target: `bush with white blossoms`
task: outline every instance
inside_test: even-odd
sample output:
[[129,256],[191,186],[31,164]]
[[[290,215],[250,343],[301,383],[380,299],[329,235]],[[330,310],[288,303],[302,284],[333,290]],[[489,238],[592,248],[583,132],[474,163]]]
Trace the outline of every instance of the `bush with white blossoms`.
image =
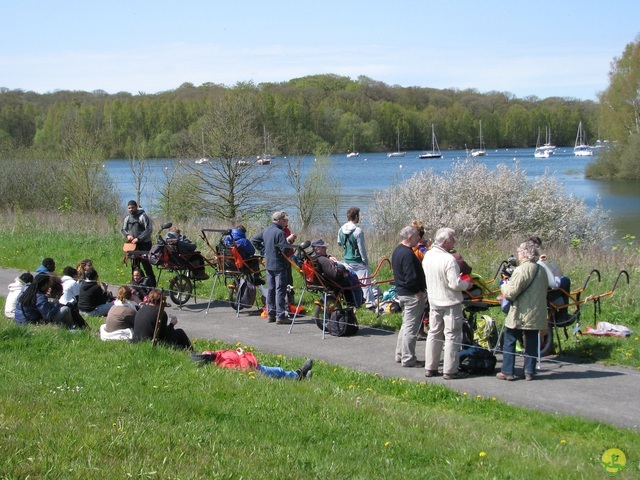
[[424,221],[426,234],[431,237],[439,227],[452,227],[458,236],[478,240],[520,237],[536,234],[547,242],[585,246],[605,243],[612,232],[606,223],[607,214],[598,206],[589,210],[583,200],[564,194],[561,186],[548,171],[541,178],[534,180],[527,179],[526,172],[517,165],[511,168],[501,163],[495,170],[490,170],[483,164],[464,160],[454,165],[450,171],[437,174],[430,169],[418,173],[408,180],[374,194],[374,204],[370,211],[370,219],[377,232],[384,234],[394,234],[415,219]]

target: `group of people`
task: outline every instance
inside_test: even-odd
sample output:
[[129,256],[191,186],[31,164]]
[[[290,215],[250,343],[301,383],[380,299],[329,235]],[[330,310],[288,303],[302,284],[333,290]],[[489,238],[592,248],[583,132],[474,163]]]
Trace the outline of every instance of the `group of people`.
[[[473,281],[469,274],[471,269],[454,250],[456,242],[454,229],[441,227],[436,233],[432,245],[423,253],[418,247],[424,234],[415,223],[400,230],[400,242],[392,254],[392,266],[398,299],[402,309],[402,325],[399,332],[395,352],[395,361],[405,367],[424,367],[426,377],[443,376],[445,380],[464,379],[469,373],[458,370],[459,362],[458,354],[462,345],[464,319],[462,306],[463,292],[472,286]],[[558,288],[560,280],[556,281],[557,271],[552,276],[550,267],[543,262],[539,265],[541,241],[538,237],[532,237],[520,245],[517,250],[519,263],[508,281],[501,285],[501,294],[514,304],[506,316],[502,367],[496,378],[503,380],[515,380],[515,350],[517,341],[524,343],[524,378],[531,381],[535,375],[535,365],[539,342],[539,332],[547,328],[547,288]],[[416,354],[416,342],[423,319],[427,302],[429,327],[425,351],[425,362],[418,361]],[[442,372],[438,367],[443,356]]]
[[[349,304],[356,307],[364,303],[367,308],[375,308],[375,297],[371,286],[369,261],[362,229],[357,225],[360,220],[360,208],[352,207],[347,212],[347,222],[340,227],[337,238],[337,243],[344,248],[344,261],[340,262],[334,257],[327,256],[328,245],[321,239],[315,239],[310,243],[313,250],[312,256],[320,273],[338,286],[345,288],[345,296]],[[272,224],[246,242],[259,251],[265,258],[267,291],[266,300],[267,321],[281,325],[292,324],[287,306],[295,303],[292,293],[293,281],[291,263],[287,258],[294,254],[294,247],[291,246],[297,238],[296,234],[292,234],[289,229],[289,217],[285,211],[277,211],[272,214]],[[235,243],[245,240],[244,234],[246,230],[239,237],[233,233],[239,230],[239,226],[230,233]]]

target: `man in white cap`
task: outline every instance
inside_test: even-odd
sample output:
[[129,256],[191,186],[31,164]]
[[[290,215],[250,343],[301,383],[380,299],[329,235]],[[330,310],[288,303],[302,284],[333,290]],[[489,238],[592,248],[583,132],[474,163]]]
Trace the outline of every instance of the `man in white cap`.
[[277,211],[272,214],[272,223],[265,229],[250,240],[265,257],[266,263],[267,291],[267,303],[268,321],[279,325],[292,323],[286,311],[287,277],[288,260],[282,255],[283,245],[290,243],[283,230],[288,224],[288,214],[283,211]]

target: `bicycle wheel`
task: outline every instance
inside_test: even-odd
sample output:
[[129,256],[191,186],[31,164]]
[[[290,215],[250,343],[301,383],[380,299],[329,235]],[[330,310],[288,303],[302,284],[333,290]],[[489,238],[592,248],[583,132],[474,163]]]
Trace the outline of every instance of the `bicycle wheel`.
[[172,278],[169,283],[170,293],[170,297],[175,304],[180,305],[184,304],[190,299],[193,288],[193,286],[191,281],[186,275],[180,274]]

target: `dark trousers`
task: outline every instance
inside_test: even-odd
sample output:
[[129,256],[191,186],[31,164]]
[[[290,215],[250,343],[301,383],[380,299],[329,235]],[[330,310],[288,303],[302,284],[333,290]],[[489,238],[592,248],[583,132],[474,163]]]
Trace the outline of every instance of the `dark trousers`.
[[[133,262],[132,267],[138,266],[140,265],[144,271],[146,276],[149,280],[149,287],[155,288],[157,283],[153,267],[148,260],[140,260],[139,265],[134,263]],[[152,246],[152,242],[140,242],[136,244],[136,250],[148,252]]]

